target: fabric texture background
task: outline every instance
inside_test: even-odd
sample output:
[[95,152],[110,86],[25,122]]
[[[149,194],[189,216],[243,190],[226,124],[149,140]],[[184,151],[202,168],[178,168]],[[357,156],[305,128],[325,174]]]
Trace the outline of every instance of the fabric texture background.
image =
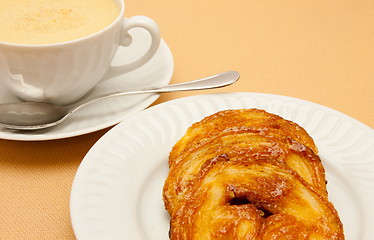
[[[295,1],[291,0],[279,1],[274,0],[264,1],[244,0],[222,1],[195,0],[185,1],[162,0],[158,1],[144,0],[126,0],[126,16],[145,15],[151,17],[159,24],[162,36],[170,48],[174,57],[175,68],[172,83],[183,82],[211,75],[222,71],[233,70],[239,71],[241,75],[239,82],[227,88],[205,91],[164,94],[154,104],[190,95],[219,92],[255,92],[276,94],[299,98],[320,104],[340,111],[374,128],[374,1],[368,0]],[[83,157],[92,146],[109,128],[97,132],[73,138],[58,140],[34,142],[24,142],[0,140],[0,239],[74,239],[69,212],[69,201],[71,185],[76,171]]]

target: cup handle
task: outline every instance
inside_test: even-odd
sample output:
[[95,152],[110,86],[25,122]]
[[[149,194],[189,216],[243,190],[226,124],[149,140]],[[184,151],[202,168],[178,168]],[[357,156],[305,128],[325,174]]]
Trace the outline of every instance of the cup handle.
[[144,29],[148,31],[151,37],[151,44],[147,52],[142,56],[134,61],[130,63],[118,66],[111,66],[108,70],[104,76],[102,80],[104,81],[117,76],[131,71],[143,65],[147,62],[154,56],[158,49],[160,44],[161,39],[160,32],[159,28],[156,22],[149,18],[145,16],[136,16],[127,18],[122,21],[122,28],[123,34],[119,45],[125,47],[130,46],[132,42],[132,38],[128,31],[133,28],[139,27]]

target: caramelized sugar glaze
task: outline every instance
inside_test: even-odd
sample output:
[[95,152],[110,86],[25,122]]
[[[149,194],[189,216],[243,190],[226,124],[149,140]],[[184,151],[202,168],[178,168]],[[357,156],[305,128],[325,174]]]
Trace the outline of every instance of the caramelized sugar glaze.
[[259,109],[223,110],[191,126],[186,133],[174,146],[169,157],[170,171],[165,183],[163,193],[165,206],[171,217],[170,226],[170,238],[174,240],[245,239],[251,240],[264,239],[324,239],[329,240],[344,239],[342,224],[334,207],[328,200],[324,168],[317,154],[318,150],[313,140],[303,128],[292,122]]

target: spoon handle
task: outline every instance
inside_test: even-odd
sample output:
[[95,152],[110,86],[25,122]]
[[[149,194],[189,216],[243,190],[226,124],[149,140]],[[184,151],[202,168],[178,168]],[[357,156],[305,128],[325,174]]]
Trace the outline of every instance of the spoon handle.
[[182,83],[167,85],[167,86],[152,88],[141,90],[139,92],[143,91],[156,92],[170,92],[181,91],[200,90],[216,88],[223,87],[231,84],[235,82],[239,79],[239,73],[234,71],[229,71],[227,72],[223,72],[219,74],[205,78],[197,80]]
[[146,89],[137,90],[131,91],[133,90],[115,92],[105,95],[100,96],[101,99],[106,97],[117,96],[136,94],[145,93],[161,93],[170,92],[183,91],[200,90],[216,88],[223,87],[231,84],[237,81],[239,77],[239,73],[234,71],[229,71],[227,72],[223,72],[209,77],[187,82],[175,84],[168,85],[160,87],[144,88]]
[[158,87],[149,88],[138,90],[119,91],[99,96],[96,98],[87,100],[87,101],[82,103],[75,108],[70,111],[74,112],[78,109],[88,104],[107,98],[117,96],[131,95],[135,94],[148,93],[160,93],[181,91],[202,90],[207,89],[218,88],[230,85],[236,82],[239,78],[239,73],[235,71],[229,71],[223,72],[209,77],[187,82]]

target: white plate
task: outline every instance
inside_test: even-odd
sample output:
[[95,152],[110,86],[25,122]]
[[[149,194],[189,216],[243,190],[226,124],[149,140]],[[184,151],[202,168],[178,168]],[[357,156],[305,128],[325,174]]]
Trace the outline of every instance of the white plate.
[[[85,107],[75,113],[59,126],[47,129],[29,132],[5,131],[0,129],[0,138],[4,139],[29,141],[59,139],[76,136],[96,131],[114,125],[137,112],[141,111],[150,105],[160,96],[156,94],[143,94],[138,95],[110,98]],[[95,96],[124,89],[139,89],[145,87],[159,86],[166,85],[170,82],[173,72],[174,66],[173,58],[170,50],[165,42],[161,40],[160,48],[152,59],[140,68],[130,72],[103,82],[96,87],[87,97],[91,98]],[[132,29],[133,43],[130,47],[120,48],[113,60],[113,65],[117,65],[126,63],[139,56],[146,50],[145,46],[149,45],[151,40],[148,34],[140,29]],[[0,103],[11,102],[16,102],[20,100],[7,91],[5,88],[0,88]]]
[[346,115],[326,107],[302,100],[282,96],[250,93],[222,93],[224,94],[200,95],[175,100],[154,106],[139,113],[113,128],[96,143],[82,161],[74,180],[71,195],[71,218],[74,231],[78,239],[128,239],[132,240],[143,239],[168,239],[169,219],[162,202],[162,188],[168,172],[167,160],[171,148],[191,124],[200,120],[204,117],[224,109],[255,108],[264,109],[297,123],[306,129],[314,139],[320,151],[320,156],[326,169],[328,183],[329,197],[337,209],[343,223],[347,240],[374,240],[374,205],[372,201],[374,197],[374,130]]

